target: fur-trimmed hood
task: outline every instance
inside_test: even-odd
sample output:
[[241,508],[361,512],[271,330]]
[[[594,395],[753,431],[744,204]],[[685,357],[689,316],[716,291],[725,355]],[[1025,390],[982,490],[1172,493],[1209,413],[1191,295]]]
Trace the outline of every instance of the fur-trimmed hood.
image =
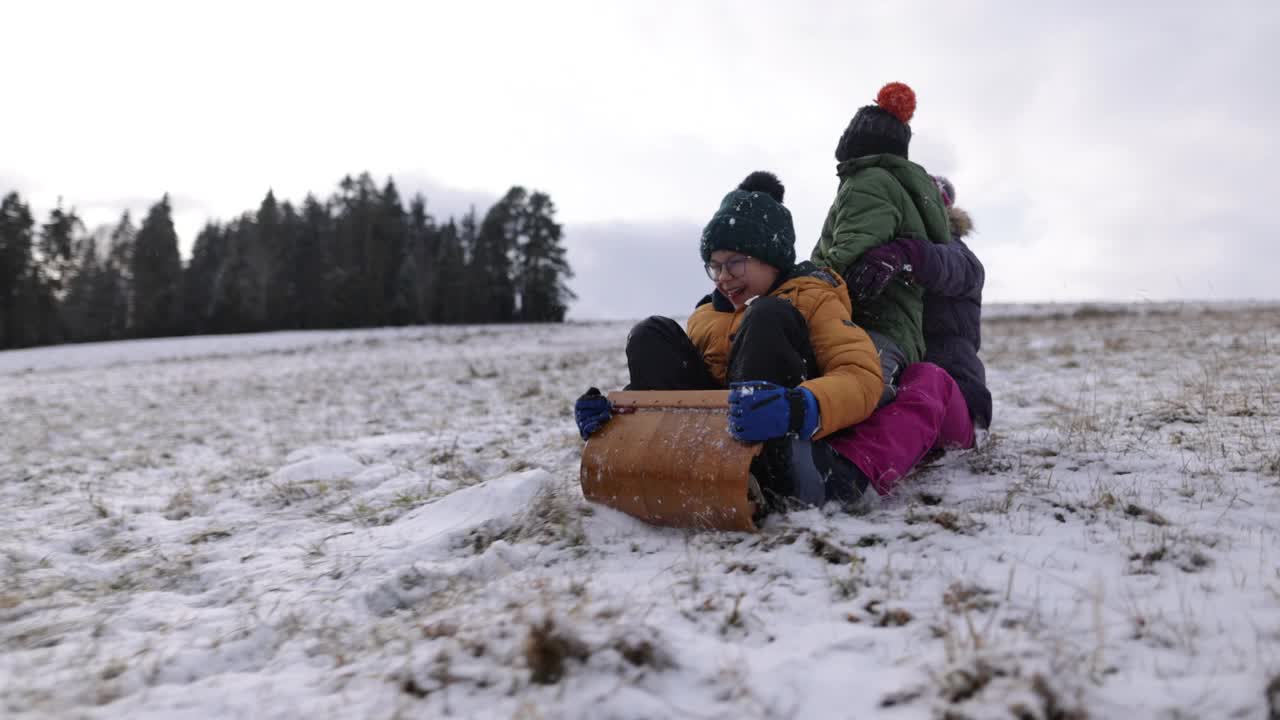
[[963,238],[969,235],[973,230],[973,222],[969,214],[961,208],[953,205],[947,209],[950,226],[951,231],[954,237]]

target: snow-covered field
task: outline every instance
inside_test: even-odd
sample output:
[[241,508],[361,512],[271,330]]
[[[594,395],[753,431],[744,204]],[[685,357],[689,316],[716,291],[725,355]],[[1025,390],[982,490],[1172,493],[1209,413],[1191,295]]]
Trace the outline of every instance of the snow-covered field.
[[610,390],[623,384],[626,323],[398,329],[145,341],[0,353],[0,717],[175,717],[818,718],[1280,718],[1280,308],[1260,306],[1123,306],[991,308],[984,354],[996,400],[994,436],[981,450],[947,455],[913,477],[901,494],[865,516],[814,510],[774,518],[756,535],[696,533],[654,528],[581,499],[571,401],[591,383]]

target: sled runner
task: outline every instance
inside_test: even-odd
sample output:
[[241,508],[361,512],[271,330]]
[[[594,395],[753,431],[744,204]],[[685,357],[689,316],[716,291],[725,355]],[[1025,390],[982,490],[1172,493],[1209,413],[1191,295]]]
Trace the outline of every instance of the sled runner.
[[585,497],[656,525],[713,530],[754,531],[759,501],[749,498],[751,461],[761,452],[761,444],[745,444],[732,439],[727,426],[728,391],[622,391],[608,394],[614,417],[588,440],[581,460],[580,479]]

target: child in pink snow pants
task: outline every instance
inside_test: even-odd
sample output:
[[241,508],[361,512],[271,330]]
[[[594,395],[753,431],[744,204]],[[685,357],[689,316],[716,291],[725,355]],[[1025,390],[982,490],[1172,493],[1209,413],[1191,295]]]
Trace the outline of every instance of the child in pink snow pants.
[[[976,428],[989,428],[993,406],[985,377],[985,368],[978,356],[980,340],[981,294],[985,277],[983,266],[964,241],[974,225],[966,212],[954,205],[956,192],[949,180],[939,176],[934,178],[948,211],[953,242],[943,245],[904,237],[868,251],[849,275],[858,286],[850,286],[851,293],[873,294],[888,281],[885,274],[911,280],[926,290],[922,326],[926,346],[925,362],[909,365],[902,375],[896,399],[876,410],[868,420],[829,437],[831,447],[855,464],[880,496],[891,494],[899,481],[932,449],[973,448]],[[859,498],[852,488],[847,496],[838,498],[848,503]],[[868,272],[873,267],[894,269],[891,273]]]
[[880,408],[865,422],[830,436],[828,444],[859,468],[879,495],[888,495],[929,450],[936,449],[962,449],[974,447],[974,428],[965,401],[955,381],[939,366],[923,362],[910,365],[901,375],[897,396],[892,402]]

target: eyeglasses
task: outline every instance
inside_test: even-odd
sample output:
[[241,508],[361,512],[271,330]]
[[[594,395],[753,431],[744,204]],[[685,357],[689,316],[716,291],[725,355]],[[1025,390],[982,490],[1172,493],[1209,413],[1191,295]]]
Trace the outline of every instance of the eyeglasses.
[[731,277],[736,278],[740,278],[745,274],[747,265],[751,258],[750,256],[740,255],[731,259],[725,263],[721,263],[713,261],[707,262],[704,267],[709,278],[713,281],[717,281],[723,270],[727,269]]

